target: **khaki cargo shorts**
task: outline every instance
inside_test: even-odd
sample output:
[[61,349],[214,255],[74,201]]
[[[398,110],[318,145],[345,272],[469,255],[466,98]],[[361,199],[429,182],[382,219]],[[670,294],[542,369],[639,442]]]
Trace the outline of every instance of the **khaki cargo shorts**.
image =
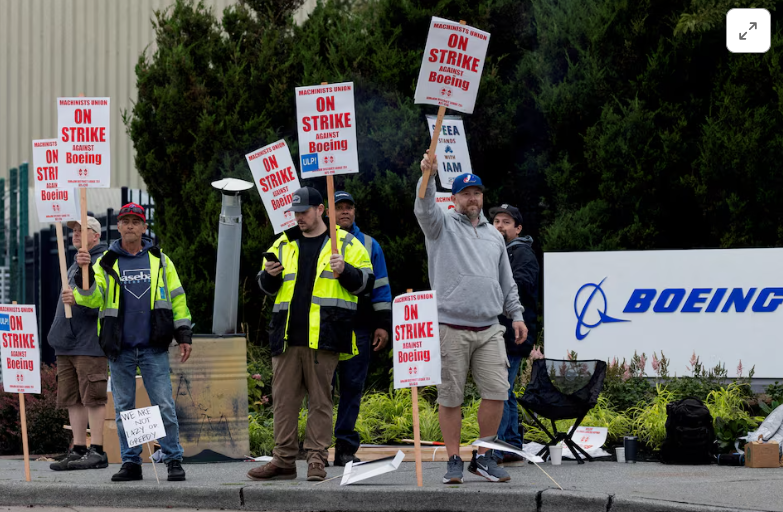
[[441,383],[438,387],[438,403],[445,407],[457,407],[462,405],[464,400],[464,389],[469,369],[479,389],[482,399],[504,401],[508,399],[508,370],[509,366],[503,334],[506,328],[498,323],[483,331],[478,332],[456,329],[444,324],[439,324],[441,355]]
[[81,404],[87,407],[94,407],[105,405],[107,401],[108,362],[107,357],[84,356],[57,356],[57,381],[58,385],[57,408],[65,408]]

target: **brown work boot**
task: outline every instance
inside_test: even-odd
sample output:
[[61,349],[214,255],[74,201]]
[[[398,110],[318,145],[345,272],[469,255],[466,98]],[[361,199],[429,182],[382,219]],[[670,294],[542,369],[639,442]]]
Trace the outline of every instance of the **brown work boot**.
[[324,464],[319,462],[312,462],[308,464],[307,481],[322,481],[326,478],[326,473]]
[[281,468],[270,462],[265,465],[251,469],[247,474],[249,478],[256,480],[289,480],[297,478],[296,468]]

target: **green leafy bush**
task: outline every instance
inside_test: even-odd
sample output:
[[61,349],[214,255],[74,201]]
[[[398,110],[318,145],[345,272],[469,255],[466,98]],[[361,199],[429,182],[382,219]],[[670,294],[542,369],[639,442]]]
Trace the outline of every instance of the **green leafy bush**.
[[[43,365],[41,369],[41,394],[25,394],[29,449],[32,454],[52,454],[65,452],[71,441],[71,433],[63,428],[69,421],[67,409],[56,409],[56,403],[57,393],[56,366]],[[20,423],[18,394],[3,392],[0,399],[0,452],[7,454],[22,454],[21,427]]]

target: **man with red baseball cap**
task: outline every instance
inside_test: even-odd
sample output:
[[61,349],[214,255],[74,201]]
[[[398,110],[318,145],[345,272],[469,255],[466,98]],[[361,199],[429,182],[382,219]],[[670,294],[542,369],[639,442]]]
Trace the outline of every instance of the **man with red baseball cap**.
[[[159,406],[166,433],[159,441],[168,472],[168,481],[185,481],[185,473],[181,465],[183,450],[179,442],[177,418],[172,394],[168,349],[173,338],[178,342],[183,363],[189,358],[192,343],[191,318],[184,291],[173,262],[145,234],[147,227],[145,210],[140,204],[128,203],[121,208],[117,216],[120,238],[89,269],[90,290],[77,289],[76,304],[99,309],[101,320],[98,327],[99,342],[109,360],[112,392],[115,406],[117,427],[123,464],[119,472],[112,476],[113,481],[142,480],[141,446],[129,447],[122,424],[121,412],[135,409],[136,369],[139,368],[152,405]],[[81,249],[76,260],[80,266],[90,265],[89,253]],[[74,280],[78,286],[82,284],[81,269]]]

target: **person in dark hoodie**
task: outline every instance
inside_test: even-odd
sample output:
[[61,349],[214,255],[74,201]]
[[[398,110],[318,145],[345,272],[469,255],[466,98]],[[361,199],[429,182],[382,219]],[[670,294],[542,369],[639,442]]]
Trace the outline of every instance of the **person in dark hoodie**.
[[[70,288],[66,288],[70,298],[58,300],[55,317],[47,337],[48,343],[55,351],[57,367],[57,408],[67,408],[73,437],[73,446],[62,460],[51,464],[50,468],[54,471],[104,468],[108,466],[107,456],[103,450],[103,428],[107,395],[108,361],[99,344],[97,334],[98,310],[76,305]],[[80,220],[69,221],[67,225],[72,229],[72,242],[75,247],[82,247],[82,235],[86,240],[88,252],[93,263],[106,251],[107,245],[101,241],[101,226],[98,220],[91,216],[87,220],[87,228],[83,234]],[[75,261],[67,270],[68,281],[72,282],[78,268]],[[90,450],[86,446],[88,421],[92,430]],[[71,306],[72,316],[69,320],[65,315],[64,303]]]
[[[533,239],[529,236],[520,237],[523,219],[519,209],[508,204],[503,204],[497,207],[491,208],[489,212],[494,226],[504,238],[514,280],[518,289],[520,301],[524,308],[523,317],[528,329],[528,339],[522,344],[515,344],[513,333],[509,333],[512,321],[503,315],[499,316],[500,323],[507,327],[505,335],[505,342],[509,365],[508,376],[510,385],[508,398],[498,432],[499,439],[518,447],[522,448],[522,438],[519,431],[518,411],[516,397],[514,393],[514,383],[519,372],[522,360],[528,358],[536,340],[536,332],[539,273],[539,264],[532,248]],[[504,453],[503,463],[525,461],[521,456],[511,453]]]
[[369,252],[375,278],[373,289],[359,297],[358,308],[354,330],[357,342],[358,356],[338,362],[335,379],[339,381],[340,398],[334,430],[335,441],[335,466],[345,466],[348,461],[361,462],[355,455],[360,445],[360,437],[355,428],[360,408],[361,398],[370,363],[371,351],[379,352],[387,346],[391,329],[391,302],[392,296],[384,254],[380,245],[375,239],[361,232],[355,222],[355,201],[349,193],[339,190],[335,195],[336,221],[340,228],[353,235]]
[[[109,361],[118,435],[123,465],[119,472],[112,476],[112,481],[142,480],[141,446],[128,447],[120,412],[135,409],[136,369],[139,368],[152,405],[159,406],[166,433],[159,441],[164,461],[168,468],[168,481],[185,481],[185,472],[181,465],[183,450],[179,442],[178,425],[171,385],[168,348],[174,338],[179,345],[182,363],[190,357],[192,342],[191,317],[183,288],[172,261],[144,235],[147,227],[144,208],[135,203],[128,203],[121,208],[117,216],[121,239],[114,242],[106,253],[89,268],[90,290],[81,289],[81,268],[75,276],[77,304],[100,309],[99,341]],[[90,265],[89,255],[81,250],[77,256],[77,263],[81,266]]]

